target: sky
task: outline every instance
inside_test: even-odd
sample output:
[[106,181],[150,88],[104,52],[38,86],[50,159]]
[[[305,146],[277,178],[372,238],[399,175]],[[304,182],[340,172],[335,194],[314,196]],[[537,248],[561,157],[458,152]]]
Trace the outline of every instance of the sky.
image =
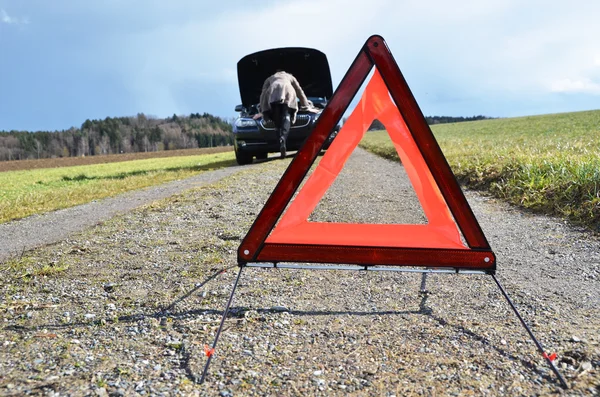
[[240,102],[236,64],[244,55],[269,48],[299,46],[319,49],[327,55],[335,89],[368,36],[378,33],[384,37],[424,114],[430,115],[510,117],[594,109],[600,109],[600,0],[372,0],[364,1],[342,0],[213,1],[185,0],[0,0],[0,130],[59,130],[81,125],[87,119],[136,115],[140,112],[158,117],[203,112],[227,118],[236,117],[234,107]]

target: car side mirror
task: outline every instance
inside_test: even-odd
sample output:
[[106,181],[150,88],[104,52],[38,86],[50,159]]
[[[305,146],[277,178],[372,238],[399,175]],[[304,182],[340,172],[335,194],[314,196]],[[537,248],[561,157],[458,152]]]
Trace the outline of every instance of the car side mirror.
[[238,105],[235,107],[235,111],[237,112],[241,112],[245,111],[245,107],[242,105]]

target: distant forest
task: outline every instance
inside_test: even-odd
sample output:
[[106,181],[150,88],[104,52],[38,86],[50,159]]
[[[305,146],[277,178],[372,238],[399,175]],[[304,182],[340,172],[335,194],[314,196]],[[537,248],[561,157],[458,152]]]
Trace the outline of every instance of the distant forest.
[[193,113],[189,116],[173,116],[162,119],[140,113],[136,116],[112,118],[108,117],[103,120],[87,120],[78,128],[73,127],[67,130],[57,131],[0,131],[0,161],[12,160],[101,155],[110,154],[224,146],[233,144],[232,127],[225,119],[208,114]]
[[[87,120],[78,128],[73,127],[67,130],[57,131],[0,131],[0,161],[30,159],[103,155],[110,154],[224,146],[233,144],[232,125],[224,119],[207,113],[193,113],[188,116],[173,116],[162,119],[138,113],[137,116],[112,118],[108,117],[103,120]],[[449,123],[490,119],[482,115],[470,117],[426,116],[427,124]],[[381,130],[385,127],[376,119],[368,130]]]
[[[481,115],[477,115],[479,116],[465,117],[439,116],[425,116],[426,122],[430,125],[440,124],[445,123],[451,123],[472,121],[492,119],[493,118]],[[382,123],[378,120],[374,120],[369,130],[381,130],[385,129]]]

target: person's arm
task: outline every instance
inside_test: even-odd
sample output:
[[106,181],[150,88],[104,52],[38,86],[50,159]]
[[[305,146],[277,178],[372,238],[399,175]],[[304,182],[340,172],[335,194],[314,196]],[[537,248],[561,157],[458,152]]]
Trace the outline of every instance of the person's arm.
[[292,75],[290,75],[291,79],[291,83],[294,89],[299,100],[300,107],[303,108],[308,108],[309,106],[309,102],[305,94],[296,78]]

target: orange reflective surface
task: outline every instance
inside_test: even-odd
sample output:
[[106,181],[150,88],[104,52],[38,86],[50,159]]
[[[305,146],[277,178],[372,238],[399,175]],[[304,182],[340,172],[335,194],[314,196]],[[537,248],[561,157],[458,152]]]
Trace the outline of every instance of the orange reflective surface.
[[[442,248],[467,249],[461,241],[459,230],[441,193],[398,109],[392,100],[385,83],[376,69],[358,104],[321,160],[266,241],[268,243],[279,243],[392,247],[427,248]],[[308,218],[337,176],[375,118],[385,126],[402,162],[428,220],[427,225],[384,225],[308,222]]]

